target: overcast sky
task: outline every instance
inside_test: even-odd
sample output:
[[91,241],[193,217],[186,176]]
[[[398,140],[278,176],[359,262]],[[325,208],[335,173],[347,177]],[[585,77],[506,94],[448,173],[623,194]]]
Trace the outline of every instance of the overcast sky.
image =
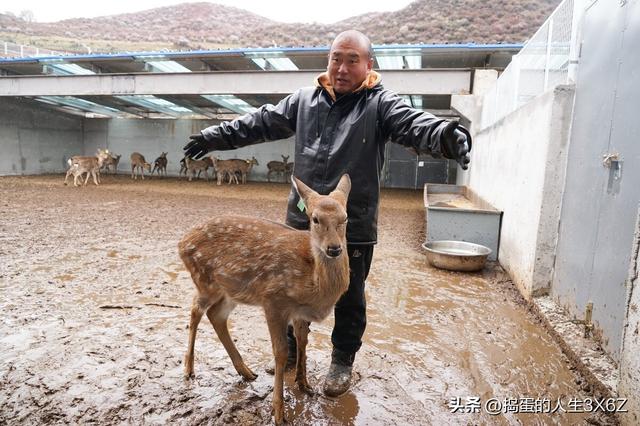
[[[369,12],[396,11],[409,4],[413,0],[325,0],[312,2],[297,0],[216,0],[210,2],[241,8],[274,20],[282,22],[309,22],[332,23],[356,15]],[[0,13],[11,12],[18,16],[23,10],[32,11],[36,22],[51,22],[71,18],[85,17],[85,18],[135,12],[165,6],[189,2],[178,0],[0,0]]]

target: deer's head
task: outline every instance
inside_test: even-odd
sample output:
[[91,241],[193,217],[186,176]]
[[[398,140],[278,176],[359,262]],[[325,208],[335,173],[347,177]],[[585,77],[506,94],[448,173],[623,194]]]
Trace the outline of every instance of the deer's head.
[[341,177],[336,189],[326,196],[320,195],[297,178],[293,177],[297,191],[303,201],[310,224],[311,243],[314,249],[319,251],[329,258],[337,258],[346,252],[346,238],[347,216],[346,208],[348,196],[351,188],[350,177],[346,174]]

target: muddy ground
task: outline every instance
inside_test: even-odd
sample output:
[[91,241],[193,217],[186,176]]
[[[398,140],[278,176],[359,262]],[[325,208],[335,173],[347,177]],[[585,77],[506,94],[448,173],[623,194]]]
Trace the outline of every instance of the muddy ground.
[[[189,183],[175,179],[132,181],[126,176],[103,176],[103,186],[63,187],[62,176],[0,177],[0,424],[86,423],[205,424],[270,424],[272,377],[262,371],[271,359],[268,332],[259,308],[239,306],[230,317],[230,330],[248,365],[260,376],[251,384],[240,379],[207,320],[201,323],[196,346],[195,380],[183,380],[182,372],[193,285],[177,255],[177,243],[190,227],[216,215],[236,213],[283,221],[288,185],[255,183],[221,187],[201,181]],[[420,246],[424,239],[424,214],[421,191],[384,190],[382,198],[379,238],[367,289],[368,325],[364,344],[355,362],[355,382],[350,392],[333,400],[320,394],[321,381],[329,362],[332,318],[312,325],[308,352],[310,382],[318,392],[315,396],[304,395],[295,388],[292,374],[285,377],[286,417],[294,424],[422,425],[427,424],[613,424],[613,419],[600,414],[562,411],[585,411],[569,401],[593,397],[589,384],[576,372],[498,266],[493,265],[480,273],[451,273],[428,267]],[[482,405],[491,398],[514,399],[493,416],[482,408],[476,412],[471,398],[479,398]],[[545,413],[526,413],[535,399]],[[454,410],[452,402],[459,398],[462,409]]]

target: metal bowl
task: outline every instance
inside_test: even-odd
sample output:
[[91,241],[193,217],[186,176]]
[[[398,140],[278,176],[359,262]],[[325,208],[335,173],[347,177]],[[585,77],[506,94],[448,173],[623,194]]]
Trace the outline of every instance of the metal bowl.
[[478,244],[461,241],[446,241],[433,241],[425,243],[421,246],[426,250],[427,259],[432,266],[439,268],[454,271],[462,271],[464,272],[477,271],[483,268],[491,251],[488,247]]

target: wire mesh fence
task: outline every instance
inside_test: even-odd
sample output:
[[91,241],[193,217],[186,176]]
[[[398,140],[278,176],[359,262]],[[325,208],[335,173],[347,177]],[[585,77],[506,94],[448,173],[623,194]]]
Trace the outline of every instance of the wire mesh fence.
[[576,28],[577,22],[583,6],[583,0],[564,0],[525,45],[519,53],[513,57],[511,62],[500,76],[493,87],[484,96],[480,129],[489,127],[531,99],[558,85],[568,83],[570,74],[570,65],[575,54]]

